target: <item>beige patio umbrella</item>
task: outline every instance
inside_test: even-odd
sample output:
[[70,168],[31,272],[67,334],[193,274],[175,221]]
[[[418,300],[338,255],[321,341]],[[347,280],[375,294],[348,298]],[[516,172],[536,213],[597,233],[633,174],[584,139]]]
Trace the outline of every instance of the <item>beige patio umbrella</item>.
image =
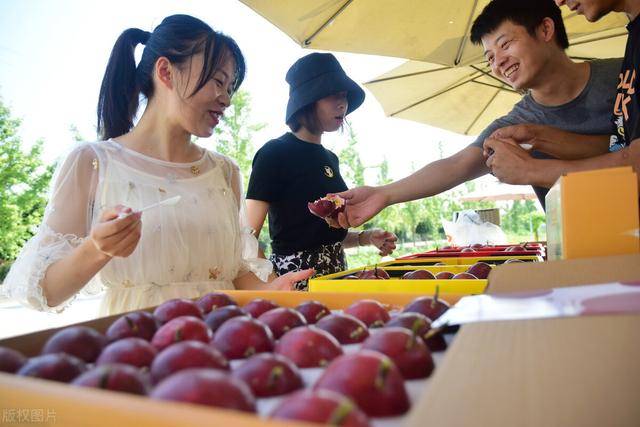
[[[424,123],[463,134],[478,135],[492,120],[507,113],[522,96],[491,75],[482,56],[482,49],[469,41],[470,26],[489,0],[450,0],[443,2],[428,0],[240,0],[282,30],[301,46],[309,48],[401,57],[414,60],[406,63],[365,84],[380,102],[388,116],[403,118]],[[571,46],[567,53],[577,60],[623,56],[627,32],[624,26],[628,21],[623,14],[610,14],[597,23],[589,23],[581,16],[562,8]]]
[[[302,47],[314,49],[391,56],[450,66],[474,64],[482,60],[482,49],[469,41],[469,33],[472,23],[490,0],[449,0],[445,1],[425,0],[239,0],[283,31]],[[574,57],[601,57],[608,54],[609,44],[600,42],[613,36],[626,34],[626,29],[620,28],[628,22],[624,15],[610,15],[595,24],[589,23],[582,17],[563,8],[567,30],[573,45],[569,52]]]

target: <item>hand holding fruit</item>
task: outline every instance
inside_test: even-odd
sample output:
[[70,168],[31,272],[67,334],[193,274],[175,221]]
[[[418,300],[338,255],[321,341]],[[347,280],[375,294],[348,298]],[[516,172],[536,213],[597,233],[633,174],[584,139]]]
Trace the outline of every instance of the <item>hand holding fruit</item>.
[[[97,250],[102,254],[110,258],[115,257],[128,257],[136,248],[141,236],[141,213],[132,213],[132,209],[121,205],[117,205],[104,211],[101,216],[99,223],[93,227],[90,234],[90,238]],[[117,218],[121,213],[127,214],[123,218]]]
[[337,226],[344,228],[356,227],[362,224],[377,214],[388,205],[386,199],[379,187],[362,186],[336,194],[346,200],[346,207],[344,212],[339,212],[337,216]]

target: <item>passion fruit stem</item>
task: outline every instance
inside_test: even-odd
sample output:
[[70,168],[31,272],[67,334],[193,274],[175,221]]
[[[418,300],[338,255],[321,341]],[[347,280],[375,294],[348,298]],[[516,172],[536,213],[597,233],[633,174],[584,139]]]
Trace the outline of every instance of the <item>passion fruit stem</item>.
[[125,316],[125,320],[127,323],[129,327],[132,332],[137,332],[138,328],[136,324],[127,316]]
[[425,341],[433,337],[434,336],[442,333],[448,325],[449,324],[445,324],[441,326],[440,327],[431,329],[425,334],[424,339]]
[[330,425],[337,426],[341,426],[346,419],[353,410],[354,409],[354,405],[348,398],[344,398],[340,403],[334,410],[331,414],[327,422]]
[[109,381],[110,374],[110,370],[107,366],[105,368],[101,376],[100,375],[99,387],[103,389],[107,389]]
[[278,379],[283,375],[284,371],[284,370],[282,366],[275,366],[271,371],[269,375],[267,383],[267,387],[270,389],[274,389],[276,387]]
[[391,368],[391,359],[385,357],[380,363],[376,376],[374,384],[377,389],[381,390],[385,387],[386,378]]
[[431,303],[431,308],[435,308],[437,302],[439,297],[439,285],[436,285],[436,289],[435,291],[434,298]]

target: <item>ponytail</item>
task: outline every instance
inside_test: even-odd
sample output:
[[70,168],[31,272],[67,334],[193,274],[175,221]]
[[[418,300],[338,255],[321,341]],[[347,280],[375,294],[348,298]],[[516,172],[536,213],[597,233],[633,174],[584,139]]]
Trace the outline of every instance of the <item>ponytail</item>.
[[145,44],[149,38],[150,33],[136,28],[131,28],[124,31],[117,40],[112,50],[106,70],[102,81],[99,98],[97,112],[98,117],[97,128],[100,138],[104,140],[122,135],[130,130],[133,125],[133,119],[137,111],[140,88],[136,78],[136,67],[134,54],[135,48],[138,44]]

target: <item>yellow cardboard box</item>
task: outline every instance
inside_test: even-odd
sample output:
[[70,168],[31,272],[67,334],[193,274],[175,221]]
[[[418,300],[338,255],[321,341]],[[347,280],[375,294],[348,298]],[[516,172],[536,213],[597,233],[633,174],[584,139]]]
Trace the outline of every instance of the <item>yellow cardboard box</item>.
[[619,167],[566,174],[559,179],[546,196],[546,204],[547,238],[548,242],[547,255],[549,260],[582,258],[589,257],[627,254],[640,252],[640,240],[632,233],[639,228],[638,203],[638,190],[637,177],[631,167]]

